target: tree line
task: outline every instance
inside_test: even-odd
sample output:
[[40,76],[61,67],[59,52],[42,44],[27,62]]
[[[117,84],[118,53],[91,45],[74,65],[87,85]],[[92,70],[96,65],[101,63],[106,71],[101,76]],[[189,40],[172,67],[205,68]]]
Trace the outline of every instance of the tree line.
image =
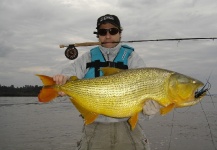
[[6,96],[37,96],[39,93],[42,87],[42,86],[35,85],[35,86],[30,85],[26,85],[22,87],[15,87],[14,85],[8,86],[4,86],[0,85],[0,96],[3,96],[1,97]]

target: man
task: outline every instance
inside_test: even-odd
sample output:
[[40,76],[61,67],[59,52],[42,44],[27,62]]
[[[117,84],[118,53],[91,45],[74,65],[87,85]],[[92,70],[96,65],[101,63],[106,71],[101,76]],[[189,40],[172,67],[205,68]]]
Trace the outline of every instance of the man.
[[[108,66],[122,69],[141,68],[146,66],[142,58],[135,52],[133,48],[126,45],[120,45],[121,38],[122,28],[119,20],[117,16],[108,14],[98,18],[97,23],[97,32],[94,32],[101,43],[101,45],[92,49],[80,57],[68,68],[64,69],[61,75],[57,75],[53,77],[54,81],[58,84],[64,84],[70,76],[76,76],[81,79],[84,78],[93,78],[104,75],[98,68]],[[109,150],[139,150],[150,149],[148,142],[141,127],[139,122],[133,131],[130,130],[130,127],[127,122],[128,118],[120,118],[122,119],[108,117],[101,115],[92,124],[85,126],[83,131],[84,135],[79,144],[78,145],[78,150],[93,150],[98,149]],[[152,101],[147,101],[143,109],[143,113],[147,115],[151,115],[157,113],[159,110],[159,105]],[[60,95],[64,95],[64,93],[60,93]]]

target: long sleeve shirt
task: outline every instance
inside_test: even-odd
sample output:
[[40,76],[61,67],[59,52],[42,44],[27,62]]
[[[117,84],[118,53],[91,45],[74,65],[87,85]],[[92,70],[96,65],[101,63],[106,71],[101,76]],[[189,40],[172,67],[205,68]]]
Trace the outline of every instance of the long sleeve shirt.
[[[89,51],[88,51],[78,58],[71,64],[67,67],[62,70],[62,74],[68,76],[76,76],[80,79],[82,79],[84,77],[88,70],[86,67],[86,64],[90,62],[91,62],[91,56]],[[129,69],[136,68],[140,68],[145,67],[145,64],[142,58],[134,51],[133,51],[129,57],[128,60],[128,67]],[[116,47],[112,48],[107,48],[100,46],[99,47],[107,62],[108,61],[113,61],[119,51],[121,47],[121,44],[118,44]]]
[[[82,79],[84,77],[88,70],[86,67],[86,64],[90,62],[91,62],[91,56],[90,51],[85,53],[74,61],[71,65],[67,67],[62,70],[62,74],[69,77],[72,76],[76,76],[80,79]],[[129,57],[128,60],[128,67],[129,69],[136,68],[140,68],[145,67],[145,64],[142,58],[134,51],[133,51]],[[121,46],[120,42],[116,47],[112,48],[107,48],[100,46],[99,47],[107,62],[108,61],[113,61],[117,55],[121,47]],[[101,115],[94,121],[99,122],[115,122],[124,121],[128,119],[128,118],[119,119],[108,117]]]

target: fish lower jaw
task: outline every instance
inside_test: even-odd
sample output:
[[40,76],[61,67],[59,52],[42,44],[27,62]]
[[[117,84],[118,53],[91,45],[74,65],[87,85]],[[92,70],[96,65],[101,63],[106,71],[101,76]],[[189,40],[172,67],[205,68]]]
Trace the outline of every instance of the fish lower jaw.
[[194,105],[201,101],[202,98],[198,98],[200,99],[195,99],[187,102],[179,103],[175,106],[179,107],[185,107]]

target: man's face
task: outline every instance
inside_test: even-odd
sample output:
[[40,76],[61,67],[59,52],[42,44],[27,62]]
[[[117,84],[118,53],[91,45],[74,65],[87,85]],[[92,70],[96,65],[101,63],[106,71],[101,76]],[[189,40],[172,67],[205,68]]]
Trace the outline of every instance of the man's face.
[[[98,37],[99,35],[99,41],[102,43],[107,42],[104,44],[102,44],[103,47],[108,48],[112,48],[118,45],[119,41],[120,43],[121,36],[120,32],[116,33],[118,34],[112,35],[107,31],[106,35],[103,35],[103,36],[99,34]],[[107,23],[100,25],[99,30],[102,29],[109,29],[114,28],[118,29],[117,27],[112,24],[108,23]],[[110,43],[112,42],[118,42],[116,43]]]

